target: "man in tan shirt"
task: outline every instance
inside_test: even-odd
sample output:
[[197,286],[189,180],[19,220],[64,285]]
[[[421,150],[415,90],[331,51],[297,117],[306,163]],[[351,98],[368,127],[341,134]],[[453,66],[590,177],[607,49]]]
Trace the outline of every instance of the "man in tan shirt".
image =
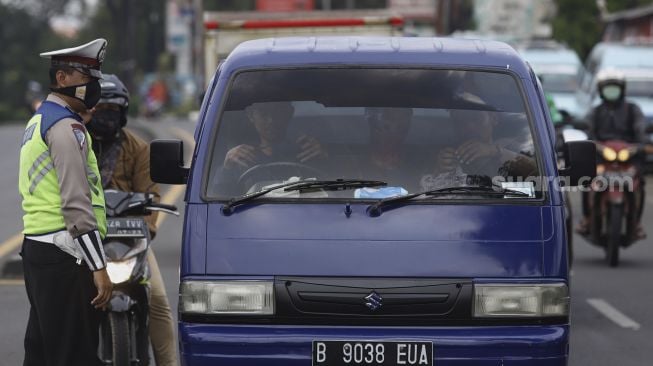
[[[129,92],[117,76],[105,73],[101,85],[101,98],[88,128],[94,140],[93,148],[98,159],[103,187],[128,192],[140,192],[153,193],[158,198],[160,193],[159,186],[151,180],[149,166],[149,145],[129,130],[123,127],[127,124],[127,112],[129,101]],[[177,357],[174,326],[174,322],[163,281],[156,258],[151,247],[148,251],[148,262],[150,269],[150,278],[149,331],[154,357],[158,366],[175,366],[179,364]],[[145,217],[152,237],[156,236],[158,212],[154,211],[151,215]]]

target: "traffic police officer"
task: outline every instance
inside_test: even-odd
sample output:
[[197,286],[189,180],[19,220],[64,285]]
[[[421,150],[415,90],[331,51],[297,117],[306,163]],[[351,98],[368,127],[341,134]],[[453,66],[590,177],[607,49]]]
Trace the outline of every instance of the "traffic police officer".
[[106,262],[101,239],[106,234],[106,221],[103,192],[95,156],[92,150],[90,137],[85,127],[100,96],[100,67],[103,61],[107,42],[102,38],[80,46],[40,54],[51,60],[50,73],[51,92],[27,124],[22,141],[20,155],[19,186],[24,214],[24,240],[22,250],[26,290],[31,307],[25,338],[25,354],[24,365],[101,365],[97,356],[98,340],[99,311],[110,299],[112,286],[105,268]]

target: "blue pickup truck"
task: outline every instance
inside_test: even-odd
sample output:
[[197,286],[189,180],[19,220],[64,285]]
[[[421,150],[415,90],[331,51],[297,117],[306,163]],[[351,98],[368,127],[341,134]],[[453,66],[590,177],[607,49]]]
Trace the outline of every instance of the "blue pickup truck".
[[156,182],[187,185],[180,277],[179,316],[180,352],[184,365],[494,365],[566,365],[569,351],[569,282],[562,186],[586,185],[595,174],[595,147],[590,141],[570,142],[565,145],[565,168],[557,170],[554,133],[543,92],[533,72],[512,48],[500,42],[429,38],[316,37],[264,39],[241,43],[218,68],[205,96],[196,133],[196,148],[189,168],[184,165],[182,141],[161,139],[151,144],[151,175]]

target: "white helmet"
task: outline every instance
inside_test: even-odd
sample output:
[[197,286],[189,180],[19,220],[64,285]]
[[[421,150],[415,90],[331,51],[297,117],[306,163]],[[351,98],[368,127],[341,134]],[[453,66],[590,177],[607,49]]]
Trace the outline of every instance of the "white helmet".
[[[624,98],[626,86],[626,81],[624,73],[616,69],[608,68],[599,71],[596,76],[597,84],[597,88],[602,99],[613,103]],[[606,96],[605,93],[611,94]]]

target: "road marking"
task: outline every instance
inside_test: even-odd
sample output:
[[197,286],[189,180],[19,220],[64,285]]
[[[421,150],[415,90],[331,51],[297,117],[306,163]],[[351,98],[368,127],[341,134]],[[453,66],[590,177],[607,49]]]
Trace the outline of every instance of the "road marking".
[[20,279],[0,279],[0,286],[23,286],[24,284],[24,280]]
[[636,322],[615,308],[606,301],[602,299],[591,298],[586,301],[599,312],[606,317],[621,327],[636,330],[640,329],[640,324]]
[[23,235],[21,231],[2,243],[0,245],[0,258],[1,258],[8,254],[12,252],[22,244]]

